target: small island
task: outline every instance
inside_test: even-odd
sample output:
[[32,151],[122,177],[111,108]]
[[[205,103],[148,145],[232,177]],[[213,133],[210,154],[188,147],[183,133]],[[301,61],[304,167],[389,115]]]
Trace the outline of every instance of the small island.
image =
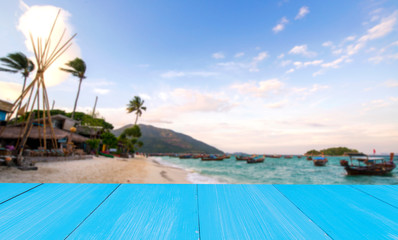
[[346,147],[334,147],[332,148],[323,149],[319,151],[318,151],[314,149],[308,151],[304,154],[305,156],[322,155],[322,154],[330,156],[341,156],[349,152],[354,153],[358,153],[358,150],[354,149],[350,149]]

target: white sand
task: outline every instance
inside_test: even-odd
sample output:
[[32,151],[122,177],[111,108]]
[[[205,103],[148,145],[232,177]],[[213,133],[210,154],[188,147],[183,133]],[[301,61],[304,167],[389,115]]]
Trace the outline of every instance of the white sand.
[[187,179],[187,172],[181,169],[165,166],[142,156],[137,157],[128,159],[118,158],[94,157],[94,159],[57,162],[42,162],[35,164],[39,169],[36,171],[22,171],[14,167],[10,167],[0,166],[0,182],[5,183],[190,183]]

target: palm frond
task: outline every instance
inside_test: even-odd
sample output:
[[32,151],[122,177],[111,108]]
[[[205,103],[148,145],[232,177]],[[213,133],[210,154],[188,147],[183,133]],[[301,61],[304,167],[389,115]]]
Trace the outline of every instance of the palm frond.
[[3,64],[4,65],[10,68],[12,68],[16,70],[20,70],[23,68],[19,65],[18,64],[18,63],[11,59],[7,58],[0,58],[0,60]]
[[0,67],[0,71],[9,72],[13,73],[17,73],[19,71],[16,70],[8,69]]
[[59,68],[62,70],[71,73],[72,75],[81,79],[85,79],[86,78],[85,74],[86,70],[86,66],[85,62],[81,59],[80,58],[76,58],[64,64],[70,68]]

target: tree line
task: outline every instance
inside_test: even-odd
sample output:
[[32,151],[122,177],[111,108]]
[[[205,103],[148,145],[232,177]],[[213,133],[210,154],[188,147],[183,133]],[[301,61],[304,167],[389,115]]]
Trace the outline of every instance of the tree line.
[[323,155],[321,154],[332,156],[340,156],[350,152],[354,153],[358,153],[358,150],[354,149],[350,149],[346,147],[332,147],[334,148],[330,148],[319,150],[319,151],[314,149],[306,152],[305,155]]

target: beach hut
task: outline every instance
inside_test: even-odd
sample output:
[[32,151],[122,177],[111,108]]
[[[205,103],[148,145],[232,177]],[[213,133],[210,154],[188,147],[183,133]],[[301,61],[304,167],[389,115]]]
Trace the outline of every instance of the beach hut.
[[[17,159],[17,164],[21,166],[24,165],[22,154],[24,150],[25,145],[30,137],[33,128],[37,127],[38,134],[44,149],[47,149],[47,142],[50,141],[52,147],[57,148],[58,145],[55,131],[53,127],[48,96],[44,76],[46,71],[72,44],[72,40],[77,34],[66,40],[64,38],[65,29],[63,34],[58,39],[54,39],[53,31],[60,13],[60,10],[59,10],[48,36],[46,39],[36,36],[36,40],[31,33],[30,38],[36,61],[37,70],[35,78],[32,81],[24,90],[14,103],[11,110],[6,119],[7,124],[11,122],[13,117],[18,118],[18,115],[21,115],[18,110],[19,106],[23,106],[24,111],[29,113],[22,131],[21,134],[16,134],[19,138],[16,145]],[[3,125],[0,129],[0,137],[4,138],[3,134],[7,127]],[[32,123],[35,118],[43,120],[36,125]],[[37,109],[37,117],[33,110]],[[46,123],[48,118],[49,124]]]
[[7,114],[11,112],[13,105],[13,104],[3,100],[0,100],[0,121],[5,121],[6,119]]

